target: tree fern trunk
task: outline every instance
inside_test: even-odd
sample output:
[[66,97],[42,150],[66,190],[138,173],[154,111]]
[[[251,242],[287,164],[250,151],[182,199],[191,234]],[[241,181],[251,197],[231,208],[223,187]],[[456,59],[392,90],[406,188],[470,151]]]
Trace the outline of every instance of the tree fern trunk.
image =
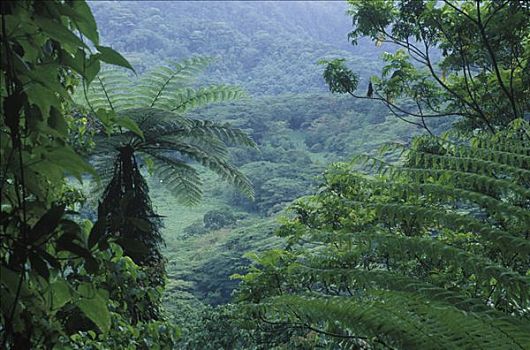
[[[161,222],[159,217],[153,210],[147,184],[139,169],[134,153],[134,149],[128,144],[119,148],[119,152],[114,167],[114,175],[104,192],[103,199],[99,206],[98,211],[99,220],[103,219],[107,222],[106,233],[108,238],[113,238],[123,248],[124,254],[128,256],[145,271],[145,279],[139,279],[139,283],[153,287],[163,286],[165,275],[165,263],[159,248],[163,241],[160,232]],[[134,305],[130,305],[131,317],[135,321],[159,318],[157,301],[149,302],[151,307],[143,310],[136,310]]]

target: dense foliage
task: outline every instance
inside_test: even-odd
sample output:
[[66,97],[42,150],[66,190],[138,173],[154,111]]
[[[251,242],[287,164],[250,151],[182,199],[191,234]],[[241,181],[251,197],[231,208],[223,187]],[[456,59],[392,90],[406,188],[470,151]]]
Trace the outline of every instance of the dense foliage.
[[246,275],[239,297],[259,321],[276,324],[279,330],[287,326],[305,328],[320,335],[320,344],[332,342],[347,347],[457,349],[473,347],[489,348],[524,349],[530,345],[529,331],[530,281],[528,277],[529,251],[528,231],[530,216],[528,184],[530,179],[529,149],[530,139],[528,123],[517,120],[510,129],[494,136],[482,135],[469,140],[451,135],[442,138],[420,137],[406,150],[400,161],[389,163],[370,157],[366,159],[377,172],[373,175],[352,171],[352,163],[338,163],[326,172],[324,182],[316,195],[301,199],[292,206],[293,215],[279,230],[279,234],[289,240],[286,250],[272,250],[254,257],[257,265]]
[[[247,322],[246,326],[257,339],[267,339],[266,345],[254,343],[257,347],[396,348],[527,348],[530,344],[529,312],[530,300],[528,221],[529,155],[529,124],[521,118],[528,114],[530,95],[524,82],[528,77],[528,5],[523,2],[499,2],[361,1],[350,1],[354,30],[350,35],[355,44],[358,37],[369,36],[378,45],[388,42],[405,48],[386,55],[381,78],[371,78],[366,95],[356,94],[360,78],[340,59],[325,61],[324,77],[332,93],[345,93],[357,98],[380,101],[398,118],[432,132],[425,122],[433,118],[456,116],[461,134],[451,132],[442,137],[416,137],[410,145],[397,144],[401,155],[384,150],[383,159],[369,155],[361,158],[372,167],[364,174],[352,163],[337,163],[324,174],[324,181],[316,195],[303,198],[291,207],[291,213],[277,233],[287,241],[286,246],[250,256],[256,264],[246,275],[237,275],[244,280],[239,293],[240,312],[258,323]],[[508,13],[514,18],[513,26],[499,27]]]
[[[105,277],[103,254],[87,244],[87,238],[91,234],[90,224],[80,221],[74,210],[83,196],[69,184],[68,178],[73,176],[80,181],[85,174],[94,173],[93,169],[67,142],[69,133],[77,126],[65,117],[71,105],[71,93],[81,77],[86,84],[93,79],[102,61],[128,67],[128,62],[111,48],[100,46],[95,21],[86,2],[29,2],[1,2],[2,25],[1,154],[1,232],[2,244],[0,250],[1,280],[1,347],[18,349],[50,347],[61,338],[79,331],[106,332],[111,328],[111,300],[107,289],[95,280]],[[75,35],[74,31],[80,33],[84,40]]]
[[[149,2],[111,3],[97,2],[91,4],[101,29],[103,40],[122,50],[140,73],[171,58],[179,59],[197,52],[216,57],[204,74],[198,78],[198,85],[215,81],[235,82],[248,90],[252,98],[201,108],[189,114],[192,119],[209,119],[222,124],[228,122],[249,132],[258,149],[230,147],[231,160],[253,183],[256,200],[252,201],[234,188],[221,188],[212,173],[199,171],[204,184],[204,198],[195,208],[187,208],[174,198],[163,183],[149,179],[150,194],[158,213],[164,217],[164,227],[161,231],[168,245],[163,251],[168,260],[167,268],[171,286],[166,305],[172,309],[182,293],[190,292],[205,302],[217,304],[228,302],[232,291],[238,283],[227,278],[247,264],[248,260],[241,257],[242,252],[269,246],[271,219],[293,200],[314,190],[319,176],[329,162],[347,158],[354,152],[369,152],[388,140],[407,142],[413,134],[420,131],[392,118],[382,105],[327,95],[316,60],[340,54],[355,63],[364,78],[377,72],[377,55],[382,49],[370,44],[362,44],[351,53],[342,50],[349,46],[345,39],[350,21],[344,13],[345,5],[339,2],[290,3],[264,2],[208,3],[208,11],[204,11],[204,4],[197,2],[159,3]],[[205,227],[203,218],[206,212],[229,207],[237,223],[218,229]],[[131,44],[135,37],[126,35],[119,23],[127,23],[128,32],[144,32],[149,39]],[[445,129],[444,120],[428,124],[437,132]],[[314,21],[317,17],[320,24],[328,23],[316,30]],[[248,50],[255,50],[254,59],[244,53]],[[275,94],[266,98],[258,95]]]
[[[160,60],[181,60],[197,54],[219,58],[201,79],[208,84],[220,82],[239,85],[254,95],[325,91],[325,86],[316,63],[321,57],[346,56],[364,68],[363,77],[376,73],[374,65],[365,63],[360,54],[351,55],[344,49],[349,46],[345,40],[350,21],[345,13],[347,6],[341,2],[225,2],[209,2],[205,4],[184,1],[170,2],[97,2],[90,3],[101,30],[102,39],[130,57],[132,63],[141,70],[157,65]],[[363,57],[377,58],[376,48],[372,47],[362,52]]]
[[[161,224],[152,207],[146,182],[138,165],[138,152],[153,156],[141,158],[183,198],[197,200],[201,193],[197,172],[184,162],[195,160],[238,185],[251,196],[250,182],[228,163],[225,142],[232,144],[240,142],[253,147],[253,142],[240,130],[202,120],[187,119],[181,115],[189,109],[215,101],[237,98],[242,94],[238,88],[215,86],[196,90],[185,85],[208,61],[199,58],[154,70],[129,92],[122,91],[131,85],[119,85],[118,71],[100,71],[100,61],[134,70],[128,61],[110,47],[100,46],[96,24],[89,7],[83,2],[58,2],[2,2],[2,246],[1,251],[2,347],[18,349],[51,347],[68,348],[172,348],[177,337],[177,329],[166,320],[160,304],[165,277],[158,230]],[[81,182],[91,174],[95,183],[105,182],[81,155],[100,151],[106,145],[106,155],[115,162],[104,168],[102,174],[112,173],[98,208],[98,220],[94,223],[82,219],[77,211],[86,199],[71,180],[72,176]],[[75,106],[71,95],[81,85],[87,108]]]
[[530,243],[530,127],[528,123],[530,104],[530,8],[527,1],[353,0],[342,2],[135,2],[36,1],[1,2],[0,237],[0,347],[8,349],[222,349],[318,348],[337,349],[405,349],[530,348]]

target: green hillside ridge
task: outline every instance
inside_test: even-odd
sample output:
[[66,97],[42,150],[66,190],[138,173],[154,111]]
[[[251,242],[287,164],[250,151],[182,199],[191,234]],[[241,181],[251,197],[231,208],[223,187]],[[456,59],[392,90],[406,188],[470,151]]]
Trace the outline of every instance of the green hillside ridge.
[[341,2],[318,1],[314,2],[237,2],[225,1],[187,2],[158,2],[154,1],[130,2],[95,2],[90,3],[99,26],[103,41],[124,53],[140,72],[162,60],[180,60],[195,55],[216,56],[217,61],[202,79],[209,83],[233,83],[241,86],[251,93],[257,95],[323,91],[327,90],[316,63],[319,59],[337,56],[350,58],[365,78],[376,73],[379,67],[374,63],[382,51],[367,42],[362,47],[354,48],[347,44],[346,36],[350,28],[350,20],[346,13],[347,5]]

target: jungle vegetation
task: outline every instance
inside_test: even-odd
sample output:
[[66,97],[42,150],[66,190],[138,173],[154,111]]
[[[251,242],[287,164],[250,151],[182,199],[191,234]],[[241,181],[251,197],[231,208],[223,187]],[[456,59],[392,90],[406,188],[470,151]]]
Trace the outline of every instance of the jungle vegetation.
[[530,5],[528,1],[490,0],[350,0],[346,2],[134,2],[34,1],[1,2],[0,247],[0,348],[14,349],[530,349]]

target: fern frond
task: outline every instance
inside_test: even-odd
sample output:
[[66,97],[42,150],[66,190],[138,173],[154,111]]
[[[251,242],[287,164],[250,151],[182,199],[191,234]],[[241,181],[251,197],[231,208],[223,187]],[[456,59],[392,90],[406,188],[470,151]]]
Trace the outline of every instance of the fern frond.
[[403,148],[402,158],[392,162],[369,156],[358,157],[370,172],[352,172],[352,164],[335,164],[324,176],[325,181],[317,194],[297,202],[292,208],[295,215],[280,228],[279,234],[288,240],[288,249],[276,255],[265,252],[248,275],[244,276],[241,296],[258,302],[255,310],[261,319],[308,329],[339,344],[338,339],[347,339],[360,348],[483,349],[525,349],[530,347],[530,279],[528,267],[530,263],[530,203],[529,122],[519,121],[513,128],[494,135],[480,135],[468,141],[451,134],[443,138],[422,137],[415,139],[411,148],[399,146],[387,147],[380,155],[395,157],[395,150]]
[[329,286],[336,286],[341,294],[350,291],[360,288],[365,289],[378,289],[393,290],[407,292],[414,292],[426,298],[453,305],[461,310],[477,312],[488,314],[492,317],[502,318],[505,315],[484,304],[481,299],[466,296],[464,292],[455,287],[450,289],[441,287],[423,280],[407,276],[397,272],[379,269],[367,270],[357,268],[353,268],[326,267],[326,260],[320,257],[314,260],[309,260],[311,266],[299,264],[293,267],[292,272],[297,274],[303,280],[324,282]]
[[270,308],[269,313],[289,314],[288,318],[289,322],[298,322],[322,329],[347,337],[361,336],[374,345],[383,343],[387,346],[395,346],[406,349],[449,349],[472,348],[497,349],[526,349],[530,344],[529,327],[522,325],[484,317],[472,312],[465,313],[450,305],[422,298],[415,293],[388,291],[375,291],[360,299],[337,296],[333,297],[286,295],[273,298],[264,305]]
[[128,117],[135,121],[145,134],[155,133],[152,135],[155,136],[157,132],[165,132],[162,130],[166,129],[170,130],[176,127],[185,129],[189,129],[192,125],[190,120],[176,113],[156,108],[149,108],[144,107],[140,108],[133,108],[124,110],[119,113],[119,115]]
[[496,243],[501,248],[508,251],[515,246],[523,254],[530,254],[530,240],[523,237],[514,236],[514,234],[498,229],[471,217],[449,212],[442,211],[435,209],[422,206],[410,205],[406,205],[398,203],[392,203],[388,204],[378,203],[373,204],[349,202],[350,205],[361,205],[370,207],[375,209],[380,220],[387,222],[394,223],[397,221],[413,217],[419,222],[426,224],[430,223],[439,225],[450,228],[456,231],[470,231],[476,233],[483,239]]
[[183,114],[190,109],[211,103],[238,99],[245,95],[240,88],[228,86],[212,86],[195,90],[189,86],[199,74],[203,72],[212,60],[206,57],[196,57],[180,62],[172,62],[152,70],[142,77],[133,85],[122,71],[102,71],[91,88],[90,100],[95,109],[103,108],[114,111],[117,117],[132,119],[140,130],[143,137],[125,129],[98,144],[96,153],[108,152],[130,147],[133,153],[143,152],[155,162],[156,173],[170,188],[172,192],[187,203],[196,204],[202,194],[200,187],[201,183],[197,172],[184,162],[195,161],[213,171],[237,187],[250,197],[254,196],[250,180],[228,162],[228,147],[235,144],[256,147],[250,137],[238,129],[225,125],[185,118]]
[[193,167],[180,160],[160,154],[160,152],[149,150],[148,149],[143,151],[145,153],[153,160],[155,176],[159,179],[160,183],[169,189],[173,195],[181,200],[185,205],[195,205],[199,203],[202,197],[202,182],[198,173]]
[[133,99],[128,92],[131,82],[127,75],[124,71],[116,69],[107,69],[100,72],[89,87],[87,97],[92,107],[96,111],[101,108],[115,111],[116,112],[125,108],[132,103]]
[[184,113],[192,109],[200,107],[208,104],[228,101],[240,99],[246,96],[245,92],[238,87],[222,85],[215,86],[215,85],[196,90],[190,88],[177,90],[169,96],[164,102],[164,107],[172,111],[180,113]]
[[417,167],[421,167],[445,169],[477,173],[483,175],[493,175],[497,172],[513,175],[516,181],[519,177],[523,181],[530,181],[530,170],[489,160],[478,159],[475,157],[460,157],[443,155],[439,155],[422,152],[413,151],[408,153],[409,158]]
[[513,301],[528,303],[530,290],[530,277],[524,276],[489,259],[446,244],[435,239],[419,237],[410,237],[397,235],[366,233],[357,233],[354,239],[361,241],[369,242],[370,247],[380,251],[382,255],[389,254],[392,256],[401,256],[409,259],[416,255],[425,256],[434,261],[443,261],[447,264],[453,266],[458,266],[464,271],[470,275],[474,274],[483,277],[480,279],[489,281],[492,278],[499,282],[500,288],[505,289]]
[[190,132],[193,137],[200,137],[209,135],[217,137],[225,143],[229,145],[240,145],[254,148],[258,147],[252,139],[247,133],[238,128],[233,128],[229,123],[220,124],[205,120],[194,120]]
[[[467,189],[472,188],[477,191],[485,191],[483,192],[496,191],[505,194],[509,189],[515,194],[526,199],[530,199],[530,191],[528,188],[518,184],[511,179],[507,180],[490,175],[484,175],[474,172],[458,170],[452,170],[450,166],[443,168],[443,164],[439,163],[431,168],[417,168],[397,166],[374,157],[366,156],[355,158],[361,160],[373,170],[382,174],[388,175],[393,178],[400,178],[406,175],[418,182],[441,181],[450,181],[452,185]],[[526,176],[527,169],[522,168],[519,174]],[[510,171],[518,172],[517,167],[510,167]]]
[[[395,262],[413,260],[419,257],[425,257],[430,261],[443,261],[446,266],[457,266],[467,276],[477,276],[480,280],[489,282],[493,279],[498,282],[498,288],[506,293],[515,305],[524,305],[530,301],[530,277],[524,276],[486,257],[475,254],[430,237],[410,237],[402,235],[370,231],[371,232],[340,233],[339,237],[333,237],[332,233],[321,233],[317,236],[312,236],[312,241],[319,240],[324,242],[334,238],[334,242],[345,244],[353,244],[362,248],[355,254],[375,254]],[[333,258],[329,260],[322,258],[317,254],[314,262],[311,254],[305,257],[313,266],[318,265],[325,267],[329,265],[335,266]],[[315,279],[320,282],[325,281],[321,279]],[[377,265],[383,262],[373,263]]]
[[170,62],[168,65],[155,68],[144,76],[135,90],[135,95],[143,97],[142,106],[146,107],[167,109],[160,103],[165,99],[171,99],[171,94],[175,91],[189,84],[201,73],[205,70],[212,60],[206,57],[195,57],[179,62]]
[[181,142],[174,140],[170,141],[166,140],[158,140],[158,143],[156,147],[143,147],[142,151],[150,152],[150,154],[157,151],[160,152],[178,152],[184,157],[189,158],[197,162],[203,166],[211,170],[225,180],[234,185],[246,195],[250,198],[253,198],[254,193],[250,180],[242,173],[230,164],[227,160],[213,156],[206,150],[196,145],[185,142]]
[[530,156],[529,156],[515,152],[503,150],[504,151],[499,151],[487,148],[475,147],[465,144],[452,144],[447,141],[443,142],[448,145],[448,149],[451,153],[460,157],[478,157],[481,159],[518,167],[527,169],[530,168]]
[[365,179],[365,183],[370,183],[371,187],[390,191],[399,197],[403,198],[417,196],[428,196],[431,202],[436,202],[441,204],[458,201],[460,206],[465,202],[476,207],[478,209],[483,208],[493,215],[500,214],[506,220],[514,220],[515,223],[520,222],[530,228],[530,212],[524,208],[513,203],[509,203],[489,195],[476,191],[468,190],[438,183],[423,183],[413,184],[404,182],[371,180]]

